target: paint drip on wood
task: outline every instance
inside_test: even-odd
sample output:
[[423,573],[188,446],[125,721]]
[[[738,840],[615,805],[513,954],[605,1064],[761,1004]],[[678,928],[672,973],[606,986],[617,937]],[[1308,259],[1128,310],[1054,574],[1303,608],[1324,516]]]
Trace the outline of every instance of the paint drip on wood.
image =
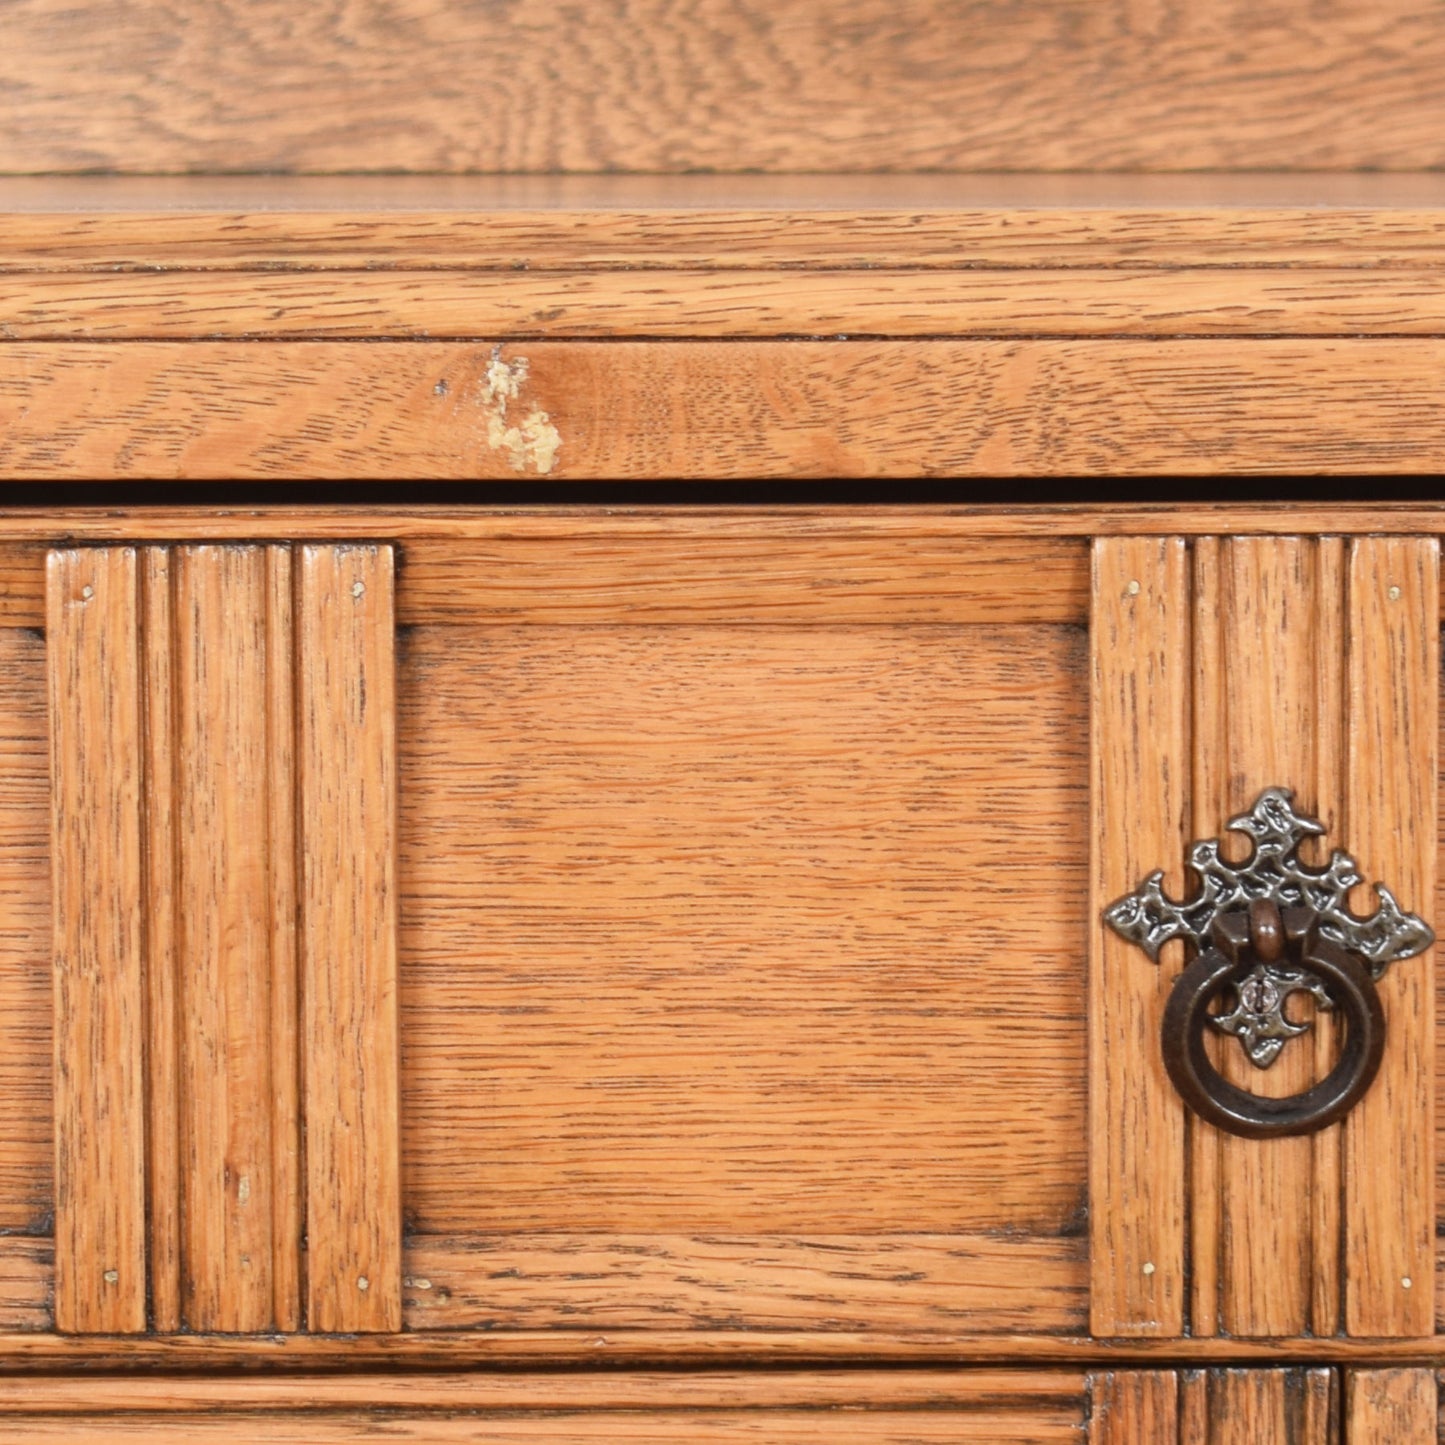
[[542,476],[553,471],[562,442],[560,434],[545,410],[533,404],[519,420],[514,419],[522,408],[521,392],[529,374],[529,360],[523,356],[509,362],[501,356],[501,348],[493,350],[480,390],[481,401],[487,415],[487,443],[493,450],[505,452],[512,468],[519,472],[533,471]]

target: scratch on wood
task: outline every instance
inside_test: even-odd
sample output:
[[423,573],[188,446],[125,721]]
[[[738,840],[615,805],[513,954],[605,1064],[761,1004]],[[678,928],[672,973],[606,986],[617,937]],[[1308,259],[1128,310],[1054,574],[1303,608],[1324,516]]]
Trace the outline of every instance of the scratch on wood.
[[506,452],[513,469],[517,471],[535,470],[539,474],[549,474],[554,467],[563,440],[547,412],[536,405],[531,406],[519,425],[508,423],[509,404],[520,401],[520,393],[529,373],[529,362],[524,356],[510,362],[504,359],[498,347],[493,352],[481,386],[481,402],[487,410],[487,440],[490,448]]

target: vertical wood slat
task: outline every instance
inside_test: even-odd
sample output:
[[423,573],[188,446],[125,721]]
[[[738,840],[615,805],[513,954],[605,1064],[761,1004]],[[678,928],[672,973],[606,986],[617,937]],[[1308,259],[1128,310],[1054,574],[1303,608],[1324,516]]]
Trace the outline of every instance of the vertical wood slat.
[[265,704],[269,792],[267,803],[270,898],[271,1059],[273,1299],[274,1328],[287,1333],[301,1329],[301,1243],[304,1228],[301,1169],[300,1002],[296,934],[296,881],[297,833],[295,761],[294,577],[290,547],[267,547],[265,554],[267,693]]
[[1331,1445],[1336,1438],[1333,1371],[1325,1368],[1253,1369],[1224,1368],[1208,1371],[1204,1394],[1206,1421],[1191,1420],[1185,1427],[1183,1445]]
[[160,1333],[177,1332],[182,1326],[181,1293],[182,1243],[179,1056],[179,960],[176,875],[176,768],[174,716],[172,559],[170,548],[158,545],[141,551],[145,764],[144,790],[147,1026],[146,1052],[149,1236],[152,1326]]
[[1182,1445],[1179,1439],[1179,1379],[1174,1370],[1123,1369],[1092,1375],[1089,1380],[1090,1425],[1088,1437],[1090,1445]]
[[274,1057],[273,948],[279,923],[288,930],[292,920],[276,918],[277,874],[284,880],[294,866],[294,839],[271,817],[272,804],[291,789],[291,747],[278,749],[270,712],[290,688],[291,656],[272,654],[271,548],[255,546],[186,546],[174,552],[174,663],[178,840],[177,899],[184,968],[179,1072],[184,1236],[183,1318],[191,1329],[237,1333],[266,1331],[276,1327],[274,1261],[297,1253],[300,1237],[276,1238],[276,1130],[294,1130],[294,1120],[276,1116],[277,1080],[294,1067],[294,1055]]
[[323,1332],[390,1331],[401,1327],[401,1218],[399,1184],[396,941],[393,601],[392,550],[385,546],[307,546],[299,549],[296,611],[299,798],[305,825],[300,877],[300,957],[305,1045],[303,1082],[306,1115],[307,1315],[310,1329]]
[[[1313,793],[1321,809],[1320,817],[1335,836],[1345,830],[1344,733],[1348,627],[1346,613],[1347,580],[1345,542],[1339,537],[1322,537],[1315,542],[1317,639],[1315,658],[1316,689],[1314,706],[1316,775]],[[1334,1336],[1340,1330],[1343,1283],[1343,1128],[1337,1123],[1310,1136],[1312,1186],[1310,1196],[1311,1264],[1309,1314],[1312,1333],[1322,1337]],[[1334,1012],[1317,1010],[1313,1013],[1313,1079],[1326,1077],[1338,1056],[1341,1039]],[[1318,848],[1311,861],[1322,864],[1329,847]]]
[[1093,551],[1092,670],[1093,674],[1091,935],[1089,1004],[1090,1122],[1091,1328],[1096,1335],[1178,1335],[1183,1328],[1185,1131],[1182,1106],[1164,1070],[1158,1040],[1163,1007],[1182,960],[1182,945],[1171,943],[1157,967],[1103,925],[1101,911],[1157,867],[1165,867],[1168,891],[1182,897],[1189,781],[1188,716],[1190,689],[1188,557],[1182,538],[1098,538]]
[[[1217,754],[1213,783],[1223,791],[1194,799],[1194,837],[1223,836],[1226,857],[1247,857],[1248,841],[1223,831],[1229,818],[1248,809],[1263,788],[1281,785],[1294,790],[1298,809],[1329,818],[1337,799],[1319,797],[1316,743],[1320,659],[1341,652],[1341,639],[1321,636],[1316,547],[1309,538],[1227,538],[1218,550],[1218,577],[1212,581],[1222,639],[1215,674],[1196,681],[1221,696],[1212,711],[1219,733],[1196,737],[1196,751]],[[1224,1222],[1219,1267],[1218,1323],[1223,1330],[1236,1335],[1285,1336],[1304,1332],[1310,1324],[1314,1254],[1312,1231],[1313,1147],[1309,1138],[1250,1140],[1219,1133],[1217,1211]],[[1268,1072],[1256,1069],[1233,1041],[1220,1043],[1224,1077],[1259,1094],[1279,1096],[1300,1092],[1312,1081],[1313,1048],[1286,1048]],[[1318,1181],[1320,1189],[1338,1194],[1338,1178]],[[1193,1132],[1205,1135],[1209,1126],[1195,1122]]]
[[1435,1372],[1429,1368],[1354,1369],[1347,1372],[1344,1439],[1348,1445],[1434,1445],[1438,1437],[1438,1387]]
[[[1344,841],[1367,880],[1386,883],[1404,909],[1430,915],[1436,892],[1439,588],[1438,543],[1434,538],[1359,538],[1350,544],[1347,830]],[[1378,1078],[1344,1123],[1347,1194],[1345,1312],[1347,1333],[1371,1337],[1426,1336],[1433,1332],[1434,1210],[1434,950],[1391,966],[1379,985],[1387,1023],[1387,1045]],[[1355,899],[1355,908],[1373,909],[1374,899]]]
[[[1227,759],[1218,743],[1226,729],[1225,689],[1218,684],[1225,671],[1224,586],[1221,564],[1222,543],[1218,537],[1199,537],[1193,543],[1192,734],[1191,839],[1210,835],[1215,823],[1217,801],[1224,796]],[[1220,1283],[1220,1255],[1222,1246],[1220,1133],[1190,1113],[1186,1118],[1189,1150],[1190,1284],[1190,1320],[1192,1333],[1203,1338],[1219,1333]],[[1217,1041],[1209,1040],[1215,1062],[1219,1067]]]
[[141,739],[138,572],[135,548],[52,550],[47,561],[47,648],[51,725],[56,1147],[55,1322],[61,1332],[141,1332],[146,1325],[145,1109],[140,1041],[145,1029],[141,832]]

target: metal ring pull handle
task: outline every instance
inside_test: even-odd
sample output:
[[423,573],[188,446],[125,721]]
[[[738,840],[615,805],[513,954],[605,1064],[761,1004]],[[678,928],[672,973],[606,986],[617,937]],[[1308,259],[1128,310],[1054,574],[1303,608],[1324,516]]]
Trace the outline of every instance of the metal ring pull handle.
[[[1205,1121],[1234,1134],[1256,1138],[1308,1134],[1340,1120],[1363,1096],[1378,1073],[1385,1042],[1385,1018],[1375,982],[1355,957],[1320,936],[1317,915],[1305,909],[1289,909],[1283,916],[1271,900],[1257,900],[1249,911],[1222,915],[1215,923],[1216,946],[1204,951],[1177,979],[1166,1006],[1161,1032],[1164,1060],[1172,1082],[1188,1106]],[[1322,988],[1329,1002],[1321,1005],[1343,1012],[1347,1035],[1340,1057],[1328,1075],[1303,1093],[1281,1098],[1260,1096],[1228,1082],[1213,1065],[1205,1045],[1206,1031],[1216,1018],[1208,1012],[1211,1002],[1232,992],[1240,1008],[1264,1018],[1293,991],[1315,992]],[[1284,961],[1301,982],[1283,990],[1263,973]]]
[[[1164,943],[1181,936],[1196,955],[1176,981],[1164,1011],[1160,1036],[1166,1069],[1185,1103],[1204,1120],[1233,1134],[1257,1138],[1309,1134],[1341,1119],[1368,1090],[1379,1068],[1385,1043],[1385,1016],[1375,984],[1391,963],[1420,953],[1434,941],[1433,931],[1418,917],[1402,911],[1387,888],[1377,885],[1377,913],[1363,919],[1350,912],[1345,899],[1362,877],[1349,855],[1336,849],[1325,868],[1311,868],[1296,857],[1302,839],[1324,833],[1322,824],[1294,812],[1290,791],[1276,788],[1263,792],[1250,812],[1230,820],[1229,828],[1249,833],[1255,843],[1251,858],[1236,866],[1222,859],[1217,838],[1194,843],[1188,861],[1203,885],[1197,898],[1178,904],[1163,895],[1161,869],[1104,911],[1105,922],[1156,960]],[[1285,1007],[1294,993],[1309,993],[1319,1008],[1341,1012],[1346,1032],[1340,1056],[1326,1077],[1303,1092],[1283,1099],[1257,1095],[1226,1080],[1212,1062],[1205,1042],[1210,1029],[1234,1037],[1256,1067],[1268,1069],[1291,1039],[1308,1032],[1309,1025],[1290,1020]],[[1211,1013],[1214,1000],[1233,1005]]]

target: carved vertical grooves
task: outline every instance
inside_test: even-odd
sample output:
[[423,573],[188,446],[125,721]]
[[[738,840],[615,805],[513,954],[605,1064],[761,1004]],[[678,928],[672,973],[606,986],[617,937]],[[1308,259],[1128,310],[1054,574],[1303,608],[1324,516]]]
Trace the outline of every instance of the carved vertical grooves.
[[[57,1169],[57,1321],[63,1330],[255,1333],[299,1330],[308,1315],[332,1330],[400,1327],[400,1218],[396,1110],[393,660],[391,550],[379,547],[306,547],[311,590],[303,589],[288,544],[84,548],[51,553],[48,573],[55,877]],[[322,1205],[309,1230],[324,1267],[308,1281],[301,1246],[307,1218],[303,1099],[308,1089],[321,1150]],[[298,656],[316,673],[304,728],[296,697]],[[302,805],[297,743],[307,740],[310,792]],[[302,1005],[322,1010],[302,1049]],[[302,997],[302,958],[318,982]],[[309,609],[304,636],[295,619],[299,597]]]
[[142,721],[145,771],[143,842],[147,1023],[145,1035],[148,1119],[148,1171],[147,1190],[151,1327],[165,1334],[181,1327],[181,1202],[179,1121],[175,795],[176,786],[173,597],[171,549],[157,546],[142,550]]
[[[1239,860],[1249,844],[1225,828],[1267,786],[1283,786],[1328,829],[1323,843],[1305,848],[1305,861],[1322,864],[1335,846],[1354,854],[1365,876],[1390,885],[1405,910],[1427,910],[1435,887],[1438,601],[1438,544],[1431,538],[1199,537],[1193,545],[1190,589],[1171,581],[1167,594],[1188,609],[1190,747],[1171,720],[1178,691],[1149,655],[1161,638],[1138,633],[1118,586],[1142,578],[1144,539],[1095,544],[1095,787],[1119,794],[1095,800],[1096,905],[1132,888],[1153,866],[1173,870],[1181,856],[1160,826],[1177,798],[1140,800],[1131,771],[1152,764],[1164,777],[1183,758],[1188,774],[1189,838],[1222,837],[1226,856]],[[1120,971],[1151,967],[1137,951],[1116,961],[1105,950],[1091,997],[1091,1176],[1095,1216],[1095,1333],[1168,1332],[1129,1276],[1128,1230],[1169,1217],[1169,1194],[1187,1203],[1188,1330],[1198,1336],[1424,1336],[1430,1334],[1433,1208],[1433,953],[1392,965],[1380,985],[1389,1023],[1385,1065],[1371,1090],[1344,1123],[1304,1138],[1242,1139],[1188,1119],[1186,1167],[1157,1167],[1135,1179],[1128,1146],[1110,1142],[1101,1122],[1119,1098],[1150,1099],[1159,1045],[1142,990],[1122,1016],[1118,1001],[1137,985]],[[1289,1045],[1269,1071],[1256,1070],[1233,1041],[1210,1039],[1217,1066],[1236,1083],[1262,1095],[1293,1095],[1329,1071],[1341,1043],[1330,1013],[1313,1013],[1314,1034]],[[1164,1129],[1171,1100],[1159,1098],[1137,1128],[1141,1136]],[[1120,876],[1119,830],[1149,839]],[[1137,1051],[1124,1077],[1100,1054]],[[1357,898],[1357,911],[1373,911],[1373,899]],[[1150,597],[1147,577],[1132,600]]]

